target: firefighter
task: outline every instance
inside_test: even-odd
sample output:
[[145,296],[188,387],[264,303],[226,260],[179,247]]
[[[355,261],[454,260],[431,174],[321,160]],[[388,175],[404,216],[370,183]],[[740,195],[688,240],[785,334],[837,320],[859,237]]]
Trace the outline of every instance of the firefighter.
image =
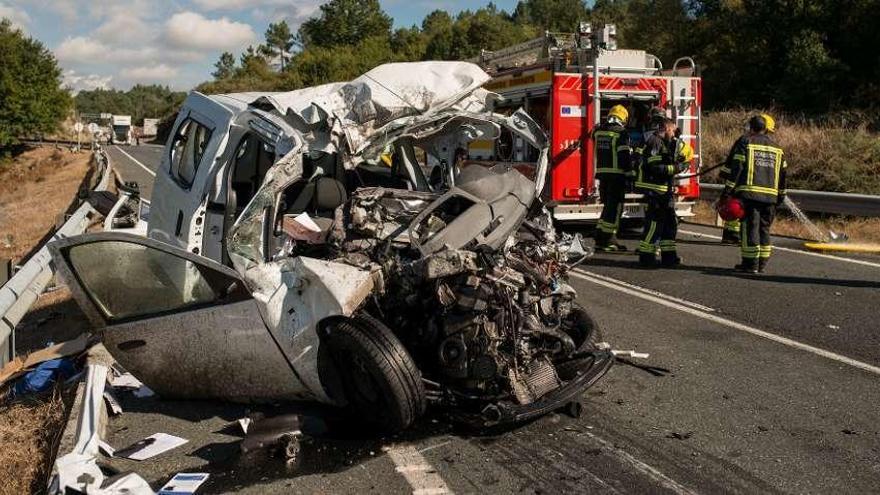
[[656,247],[659,241],[661,256],[661,266],[674,267],[681,264],[681,259],[677,254],[675,238],[677,234],[677,218],[675,212],[673,179],[676,174],[686,171],[693,156],[693,150],[684,142],[676,138],[676,125],[672,119],[664,119],[655,133],[650,136],[645,144],[635,184],[636,190],[645,194],[646,206],[644,234],[638,248],[640,265],[647,267],[655,267],[657,263],[656,256]]
[[628,110],[620,105],[615,105],[609,111],[606,121],[597,128],[593,134],[597,167],[595,176],[600,182],[599,187],[600,199],[603,204],[603,208],[595,235],[595,245],[597,250],[606,251],[625,251],[626,247],[618,243],[616,236],[618,231],[623,210],[628,177],[633,176],[632,155],[629,135],[625,127],[628,120]]
[[776,144],[770,135],[776,131],[775,119],[766,114],[752,116],[748,123],[748,132],[740,138],[733,146],[727,166],[728,170],[722,174],[725,184],[724,197],[734,196],[742,201],[745,211],[741,229],[741,263],[734,268],[745,273],[756,273],[764,271],[772,251],[770,229],[775,216],[775,208],[785,200],[786,165],[783,149]]

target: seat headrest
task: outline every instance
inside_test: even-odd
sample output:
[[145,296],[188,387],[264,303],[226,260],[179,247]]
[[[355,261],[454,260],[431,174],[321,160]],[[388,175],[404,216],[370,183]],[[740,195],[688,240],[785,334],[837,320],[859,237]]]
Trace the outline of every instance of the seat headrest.
[[315,190],[314,207],[318,210],[333,210],[347,201],[347,194],[344,184],[339,180],[329,177],[321,177],[315,181]]

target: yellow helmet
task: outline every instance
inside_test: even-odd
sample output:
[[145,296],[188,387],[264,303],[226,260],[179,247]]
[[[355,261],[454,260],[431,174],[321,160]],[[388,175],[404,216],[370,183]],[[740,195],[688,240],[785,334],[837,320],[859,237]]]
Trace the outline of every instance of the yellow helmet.
[[776,123],[772,116],[763,112],[760,116],[764,119],[765,123],[766,131],[769,133],[774,133],[776,130]]
[[609,110],[608,117],[618,119],[621,123],[625,124],[628,120],[628,111],[624,106],[620,105],[615,105]]
[[682,163],[686,163],[692,161],[694,157],[694,151],[692,147],[687,143],[680,140],[677,146],[676,155],[678,162]]

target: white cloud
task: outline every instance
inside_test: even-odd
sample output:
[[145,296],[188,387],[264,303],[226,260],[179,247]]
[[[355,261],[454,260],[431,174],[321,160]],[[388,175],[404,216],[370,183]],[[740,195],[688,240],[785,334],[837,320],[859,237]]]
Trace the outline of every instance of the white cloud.
[[292,3],[288,0],[194,0],[195,4],[202,9],[207,10],[238,10],[247,9],[264,6],[279,6]]
[[157,64],[159,65],[137,67],[122,69],[120,75],[124,78],[132,81],[149,83],[152,82],[166,82],[175,78],[178,74],[178,68],[169,66],[165,64]]
[[109,50],[107,46],[93,39],[80,36],[75,37],[67,37],[55,50],[56,56],[60,61],[70,63],[91,63],[100,61],[98,57],[106,57]]
[[112,76],[103,76],[96,74],[81,75],[72,70],[64,71],[63,78],[63,85],[69,89],[74,95],[83,90],[109,89]]
[[304,22],[308,19],[317,15],[319,10],[320,5],[325,2],[322,0],[297,0],[293,2],[285,2],[281,5],[268,6],[268,8],[257,8],[252,11],[252,19],[264,22],[274,22],[286,21],[294,32]]
[[165,28],[165,35],[168,43],[172,46],[180,48],[210,51],[228,49],[238,49],[256,40],[256,35],[250,25],[243,23],[232,21],[225,17],[218,19],[208,19],[197,13],[191,12],[181,12],[173,15],[167,22]]
[[0,1],[0,18],[6,18],[10,20],[15,27],[23,30],[32,22],[30,17],[23,7],[13,5],[11,6]]
[[156,27],[152,26],[135,16],[128,14],[114,14],[93,31],[92,35],[96,38],[107,43],[113,43],[128,44],[148,42],[156,37]]

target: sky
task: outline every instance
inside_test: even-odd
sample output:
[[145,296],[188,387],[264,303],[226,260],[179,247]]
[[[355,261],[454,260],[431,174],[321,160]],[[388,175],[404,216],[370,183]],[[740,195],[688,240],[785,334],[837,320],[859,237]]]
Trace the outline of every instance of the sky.
[[[110,0],[97,1],[79,0],[0,0],[0,17],[8,18],[28,35],[42,41],[56,56],[63,71],[65,84],[73,91],[103,88],[127,89],[138,83],[167,85],[176,90],[188,90],[200,82],[211,79],[213,65],[224,50],[239,54],[248,45],[262,43],[265,30],[270,22],[287,21],[295,31],[301,23],[319,12],[320,0]],[[394,20],[395,27],[418,25],[426,14],[438,8],[454,14],[463,9],[484,5],[489,0],[379,0],[383,8]],[[510,11],[516,4],[516,0],[494,0],[497,7]]]

